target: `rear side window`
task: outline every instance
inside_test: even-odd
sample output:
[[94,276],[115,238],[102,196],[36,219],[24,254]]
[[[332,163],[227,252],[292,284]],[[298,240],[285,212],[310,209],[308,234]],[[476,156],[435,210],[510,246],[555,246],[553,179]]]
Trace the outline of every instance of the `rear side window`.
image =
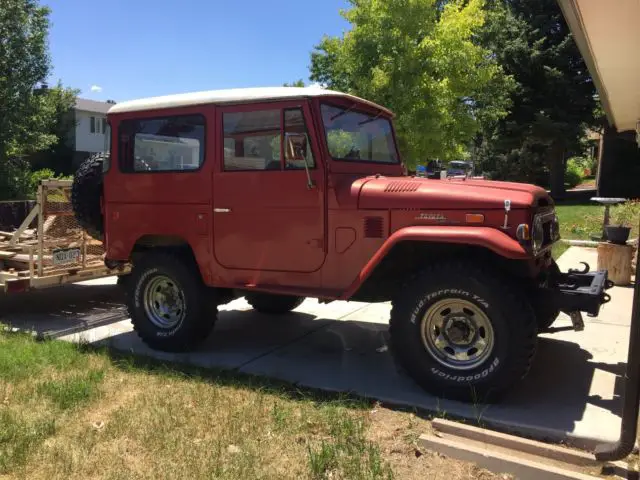
[[170,116],[145,119],[127,120],[121,123],[119,129],[119,152],[121,169],[125,172],[169,172],[192,171],[199,169],[204,160],[205,138],[205,118],[200,115],[190,115],[186,116]]

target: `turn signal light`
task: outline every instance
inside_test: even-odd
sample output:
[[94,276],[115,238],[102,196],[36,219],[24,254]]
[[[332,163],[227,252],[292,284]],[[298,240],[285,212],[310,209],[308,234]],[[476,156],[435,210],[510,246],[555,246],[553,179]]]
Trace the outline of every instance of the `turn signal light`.
[[520,224],[517,228],[516,232],[516,236],[519,241],[528,241],[531,239],[529,225],[527,224]]
[[466,214],[465,219],[467,224],[468,223],[476,224],[480,223],[484,223],[484,215],[482,214]]

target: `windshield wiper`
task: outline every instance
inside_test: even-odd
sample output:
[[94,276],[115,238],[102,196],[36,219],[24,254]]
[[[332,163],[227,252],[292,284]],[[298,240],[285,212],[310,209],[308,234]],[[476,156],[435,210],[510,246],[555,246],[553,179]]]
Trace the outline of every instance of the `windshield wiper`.
[[358,126],[360,126],[374,121],[380,117],[382,115],[382,111],[380,111],[377,115],[366,120],[364,120],[358,123]]
[[348,113],[354,109],[357,106],[354,102],[348,109],[344,109],[342,110],[338,113],[331,117],[330,116],[330,121],[334,121],[335,119],[340,117]]

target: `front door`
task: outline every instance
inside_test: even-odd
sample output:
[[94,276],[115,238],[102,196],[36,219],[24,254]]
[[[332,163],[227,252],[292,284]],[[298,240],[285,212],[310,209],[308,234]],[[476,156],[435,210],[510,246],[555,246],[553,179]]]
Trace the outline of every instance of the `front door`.
[[[325,258],[324,177],[316,143],[312,142],[308,127],[312,125],[307,103],[301,102],[226,107],[217,109],[216,126],[217,164],[213,182],[214,248],[217,261],[223,266],[230,269],[312,272],[321,268]],[[307,147],[304,156],[290,154],[285,139],[294,136],[299,139],[307,137]],[[314,185],[309,187],[309,176]]]

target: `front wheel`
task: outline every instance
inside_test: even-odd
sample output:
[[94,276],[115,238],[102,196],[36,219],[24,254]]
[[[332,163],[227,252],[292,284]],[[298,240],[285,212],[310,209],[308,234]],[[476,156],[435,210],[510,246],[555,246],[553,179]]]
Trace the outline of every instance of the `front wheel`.
[[503,394],[528,373],[536,348],[536,319],[531,307],[521,294],[495,273],[472,265],[444,264],[426,270],[413,281],[393,302],[390,327],[392,349],[399,362],[413,379],[426,390],[441,397],[471,402],[492,402],[498,400]]
[[172,352],[178,352],[191,350],[206,339],[215,321],[217,309],[206,295],[206,289],[195,264],[184,256],[167,253],[154,253],[143,256],[134,266],[131,275],[123,284],[126,290],[126,300],[133,327],[143,341],[153,349]]

